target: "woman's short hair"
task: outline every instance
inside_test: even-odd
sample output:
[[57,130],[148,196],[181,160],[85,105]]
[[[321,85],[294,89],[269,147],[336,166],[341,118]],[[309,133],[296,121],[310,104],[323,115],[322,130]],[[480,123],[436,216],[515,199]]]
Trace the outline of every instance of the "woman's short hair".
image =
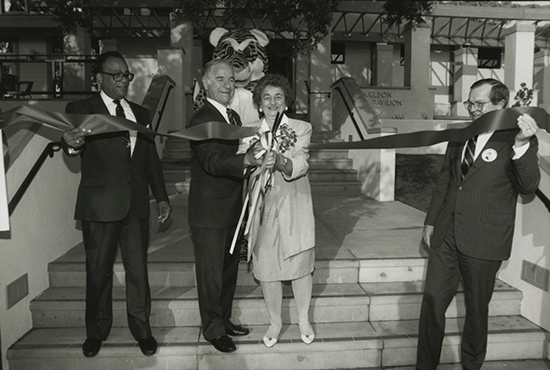
[[495,79],[491,78],[485,78],[487,79],[482,79],[475,82],[470,88],[470,90],[485,85],[491,85],[491,90],[489,96],[492,104],[497,105],[500,101],[504,101],[504,105],[503,108],[506,108],[509,100],[509,94],[510,96],[509,90],[507,86],[501,82]]
[[255,107],[260,107],[262,100],[262,96],[264,91],[267,86],[279,87],[283,90],[285,97],[285,103],[288,108],[293,104],[294,100],[294,91],[293,91],[289,81],[283,76],[278,74],[267,74],[259,80],[256,85],[253,92],[253,103],[257,106]]

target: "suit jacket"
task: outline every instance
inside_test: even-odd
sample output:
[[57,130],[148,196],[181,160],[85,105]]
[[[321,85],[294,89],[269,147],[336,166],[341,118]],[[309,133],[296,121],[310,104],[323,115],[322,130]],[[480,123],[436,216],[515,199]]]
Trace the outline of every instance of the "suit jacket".
[[[227,140],[212,139],[203,141],[190,141],[193,154],[193,158],[191,166],[191,180],[189,194],[189,206],[188,213],[190,226],[204,228],[227,228],[237,224],[242,206],[242,192],[244,172],[244,154],[236,155],[240,140]],[[226,122],[225,118],[208,100],[192,117],[188,127],[192,127],[208,121]],[[235,117],[239,125],[241,124],[240,117],[235,112]]]
[[[287,176],[278,171],[273,173],[273,185],[265,195],[264,206],[259,227],[257,243],[258,247],[272,248],[276,244],[280,245],[284,259],[288,258],[315,246],[315,225],[310,184],[307,176],[309,169],[309,148],[312,131],[312,126],[307,122],[294,119],[288,119],[288,127],[297,133],[297,140],[295,144],[282,154],[292,162],[293,168],[291,176]],[[245,123],[244,126],[261,128],[262,120],[254,122]],[[249,145],[243,142],[238,151],[246,151]]]
[[[85,144],[80,154],[82,175],[76,204],[75,219],[81,220],[103,222],[117,221],[123,219],[131,209],[138,217],[144,219],[149,217],[149,185],[157,201],[168,201],[162,169],[155,145],[154,138],[138,133],[134,150],[131,158],[128,148],[122,138],[122,131],[104,134],[93,135],[85,137]],[[96,94],[90,98],[68,103],[66,107],[66,113],[81,114],[110,114],[100,95]],[[139,125],[147,126],[150,121],[149,110],[128,101]]]
[[460,178],[460,167],[463,143],[449,142],[440,175],[427,215],[425,224],[435,226],[431,242],[433,248],[440,245],[449,228],[454,224],[454,232],[457,248],[461,253],[475,258],[491,260],[507,260],[510,255],[515,222],[516,203],[518,194],[530,194],[536,190],[540,181],[540,170],[538,166],[538,142],[536,137],[531,137],[529,149],[523,156],[516,160],[511,160],[514,154],[513,145],[518,130],[495,131],[461,183]]

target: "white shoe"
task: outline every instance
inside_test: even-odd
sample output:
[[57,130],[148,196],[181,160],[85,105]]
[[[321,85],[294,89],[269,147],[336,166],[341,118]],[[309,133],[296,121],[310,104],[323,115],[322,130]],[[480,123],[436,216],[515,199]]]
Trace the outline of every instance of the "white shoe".
[[315,334],[308,335],[302,334],[301,337],[302,341],[306,344],[311,344],[313,342],[315,338]]
[[263,341],[266,347],[269,348],[273,347],[276,343],[277,343],[278,339],[277,337],[271,338],[269,338],[265,336],[263,337]]
[[310,323],[307,323],[309,331],[308,329],[307,331],[312,333],[310,334],[304,334],[301,327],[300,326],[301,337],[302,341],[307,344],[311,344],[314,340],[315,339],[315,335],[312,328]]

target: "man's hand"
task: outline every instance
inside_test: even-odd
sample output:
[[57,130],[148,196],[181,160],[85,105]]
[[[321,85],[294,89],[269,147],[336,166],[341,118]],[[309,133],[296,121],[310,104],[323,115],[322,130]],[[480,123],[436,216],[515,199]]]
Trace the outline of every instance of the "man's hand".
[[171,213],[172,209],[168,201],[161,201],[159,202],[158,203],[158,222],[160,223],[164,223],[169,217]]
[[258,166],[262,164],[263,160],[263,156],[266,151],[263,147],[260,142],[260,140],[254,142],[250,148],[248,149],[246,155],[245,153],[244,164],[246,166]]
[[422,237],[424,242],[428,248],[431,248],[431,239],[433,234],[434,228],[434,226],[430,225],[425,225],[423,229]]
[[539,129],[537,124],[535,120],[531,116],[527,114],[522,114],[524,115],[519,116],[517,120],[518,125],[521,130],[515,137],[515,147],[517,148],[522,146],[528,143],[531,137],[535,135]]
[[74,128],[69,130],[68,130],[63,133],[63,139],[67,145],[77,150],[83,146],[85,142],[85,136],[89,135],[93,131],[87,129],[79,128]]

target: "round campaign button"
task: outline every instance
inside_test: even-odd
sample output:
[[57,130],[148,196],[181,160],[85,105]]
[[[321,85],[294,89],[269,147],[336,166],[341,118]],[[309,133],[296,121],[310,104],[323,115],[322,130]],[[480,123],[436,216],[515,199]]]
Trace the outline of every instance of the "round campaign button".
[[486,162],[490,162],[494,161],[497,157],[497,153],[496,150],[492,149],[487,149],[483,151],[482,155],[482,159]]

